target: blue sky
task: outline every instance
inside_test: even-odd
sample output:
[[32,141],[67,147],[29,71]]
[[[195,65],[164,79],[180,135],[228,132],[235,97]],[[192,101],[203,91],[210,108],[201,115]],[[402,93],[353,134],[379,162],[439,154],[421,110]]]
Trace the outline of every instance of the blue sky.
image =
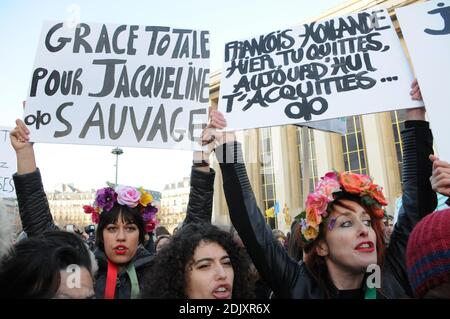
[[[343,2],[343,0],[228,0],[224,1],[188,0],[166,0],[162,1],[140,0],[125,1],[111,0],[86,1],[46,0],[33,1],[19,0],[1,0],[0,5],[0,37],[2,44],[0,48],[0,126],[13,127],[15,119],[22,117],[21,101],[25,100],[29,84],[42,23],[46,20],[65,20],[70,17],[69,6],[74,5],[78,7],[81,21],[93,22],[149,25],[159,25],[183,28],[210,30],[211,71],[220,69],[223,56],[222,48],[226,42],[266,33],[285,27],[298,24],[304,19],[315,16],[332,7]],[[73,183],[82,189],[102,187],[106,180],[113,181],[115,173],[115,160],[110,147],[67,145],[35,144],[38,165],[42,171],[45,189],[51,189],[60,182]],[[165,184],[189,175],[192,154],[185,151],[124,148],[125,153],[119,158],[119,183],[161,190]]]

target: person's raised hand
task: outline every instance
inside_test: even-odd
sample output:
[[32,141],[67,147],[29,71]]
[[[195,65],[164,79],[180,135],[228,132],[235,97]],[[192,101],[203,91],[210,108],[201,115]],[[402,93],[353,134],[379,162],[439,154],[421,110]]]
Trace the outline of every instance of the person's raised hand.
[[450,164],[445,161],[441,161],[438,157],[434,155],[428,156],[433,163],[433,168],[432,175],[430,179],[431,184],[434,191],[439,193],[445,196],[450,197]]
[[[410,108],[406,110],[406,120],[419,120],[424,121],[425,119],[425,107],[419,107],[415,108]],[[411,89],[410,94],[412,99],[418,101],[422,101],[422,97],[419,85],[416,78],[414,80],[411,85]]]
[[233,132],[229,132],[217,131],[224,129],[227,125],[226,120],[221,112],[210,107],[209,110],[209,122],[202,134],[202,144],[207,145],[214,144],[214,147],[225,143],[230,142],[235,140],[235,136]]
[[16,121],[16,127],[10,132],[10,136],[11,144],[16,152],[20,152],[26,149],[32,148],[32,143],[29,142],[29,133],[30,133],[27,127],[22,120],[18,119]]

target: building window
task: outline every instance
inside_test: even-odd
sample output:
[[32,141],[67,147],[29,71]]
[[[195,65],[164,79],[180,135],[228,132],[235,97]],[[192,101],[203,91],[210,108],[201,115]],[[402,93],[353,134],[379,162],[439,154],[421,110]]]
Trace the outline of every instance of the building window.
[[[313,130],[308,128],[307,131],[308,136],[309,158],[310,171],[309,184],[309,192],[313,191],[316,183],[318,179],[317,172],[317,167],[316,154],[315,147],[314,134]],[[303,132],[302,128],[297,128],[297,143],[299,155],[299,160],[298,165],[299,163],[300,187],[301,194],[303,190],[302,187],[303,183],[302,160],[303,149],[302,140],[302,132]],[[304,202],[306,196],[302,196],[303,200],[301,201]]]
[[[263,211],[267,210],[275,205],[276,193],[275,180],[274,173],[273,160],[273,156],[271,146],[271,132],[270,128],[261,128],[260,131],[260,164],[261,188],[263,204]],[[275,222],[271,217],[268,222],[272,228],[276,227]]]
[[366,153],[364,139],[364,135],[363,128],[361,122],[361,116],[353,116],[347,118],[347,133],[342,137],[343,151],[345,170],[360,174],[364,174],[368,175],[369,173],[366,161]]
[[406,117],[406,110],[399,110],[390,112],[391,119],[394,136],[394,140],[396,151],[399,170],[401,184],[403,180],[402,178],[403,158],[403,147],[401,137],[401,131],[403,130]]

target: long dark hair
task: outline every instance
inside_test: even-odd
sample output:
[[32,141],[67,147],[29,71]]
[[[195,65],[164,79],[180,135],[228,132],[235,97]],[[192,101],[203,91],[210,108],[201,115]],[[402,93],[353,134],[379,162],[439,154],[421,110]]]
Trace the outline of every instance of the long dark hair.
[[123,222],[135,224],[138,228],[139,232],[139,243],[144,245],[145,239],[145,227],[142,215],[139,208],[131,208],[125,205],[121,205],[116,203],[110,211],[104,211],[100,214],[100,218],[96,233],[96,245],[104,252],[104,247],[103,230],[110,224],[115,224],[120,217]]
[[[331,280],[325,261],[325,258],[318,255],[317,248],[321,240],[325,240],[325,236],[327,231],[326,223],[322,222],[319,226],[319,236],[312,242],[304,245],[305,259],[305,266],[321,288],[325,291],[326,295],[330,298],[331,294],[330,284]],[[327,211],[329,215],[334,209],[334,205],[340,205],[345,207],[340,200],[348,200],[356,202],[364,208],[369,214],[371,218],[372,228],[374,229],[376,236],[377,258],[377,264],[382,266],[384,260],[385,246],[383,225],[383,219],[375,218],[373,213],[371,212],[371,208],[363,204],[360,197],[347,193],[342,192],[337,199],[328,206]]]
[[234,277],[232,298],[253,298],[254,294],[248,276],[248,263],[241,256],[239,249],[228,232],[222,231],[217,227],[207,223],[199,223],[197,224],[189,224],[181,228],[172,238],[171,242],[166,246],[154,257],[151,269],[147,275],[144,282],[144,290],[142,294],[142,298],[151,298],[187,299],[186,267],[192,260],[196,248],[202,241],[209,243],[211,242],[219,244],[228,254],[231,260],[234,273]]
[[302,260],[303,256],[303,244],[301,232],[301,226],[298,222],[294,220],[291,226],[291,235],[288,242],[288,255],[295,260],[298,261]]

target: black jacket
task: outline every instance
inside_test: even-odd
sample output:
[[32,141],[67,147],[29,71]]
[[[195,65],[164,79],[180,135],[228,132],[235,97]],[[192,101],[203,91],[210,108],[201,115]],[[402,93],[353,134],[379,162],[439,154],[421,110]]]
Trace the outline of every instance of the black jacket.
[[[242,239],[258,271],[272,289],[278,298],[327,298],[326,294],[312,277],[304,264],[290,258],[284,248],[279,245],[272,237],[272,233],[257,205],[247,174],[242,155],[240,144],[236,142],[224,145],[216,149],[216,155],[220,159],[233,157],[234,163],[221,163],[224,190],[230,214],[231,221]],[[413,228],[421,218],[435,209],[437,202],[436,194],[432,191],[429,179],[431,175],[432,166],[427,156],[432,153],[432,135],[427,122],[419,121],[411,121],[406,123],[406,128],[402,134],[404,146],[403,171],[403,205],[399,213],[398,220],[393,231],[390,244],[387,249],[381,276],[381,288],[378,292],[378,297],[395,298],[404,298],[412,296],[407,276],[405,255],[408,238]],[[332,298],[342,298],[343,292],[339,292],[331,283],[330,288]]]
[[[36,171],[31,173],[21,175],[15,174],[13,175],[19,207],[19,211],[23,228],[30,238],[49,229],[58,229],[53,220],[43,186],[39,168]],[[211,169],[209,173],[203,172],[192,167],[190,184],[191,184],[189,199],[185,221],[183,225],[193,222],[210,222],[212,210],[212,194],[215,172]],[[106,285],[107,261],[106,257],[103,251],[96,249],[95,256],[98,263],[99,269],[95,277],[95,290],[97,298],[103,298]],[[151,266],[151,262],[153,255],[146,250],[143,246],[139,246],[136,255],[133,260],[135,267],[139,283],[143,275]],[[115,297],[118,299],[125,298],[130,298],[131,288],[131,283],[126,272],[124,271],[118,274],[118,279]]]
[[[94,253],[98,264],[99,269],[95,276],[95,284],[94,288],[97,300],[104,298],[106,284],[107,268],[108,268],[106,255],[102,250],[96,249]],[[151,267],[151,263],[154,255],[149,252],[140,244],[133,259],[140,290],[141,291],[143,290],[142,281],[144,280],[140,280]],[[131,283],[125,268],[117,274],[117,277],[115,299],[131,299]]]

